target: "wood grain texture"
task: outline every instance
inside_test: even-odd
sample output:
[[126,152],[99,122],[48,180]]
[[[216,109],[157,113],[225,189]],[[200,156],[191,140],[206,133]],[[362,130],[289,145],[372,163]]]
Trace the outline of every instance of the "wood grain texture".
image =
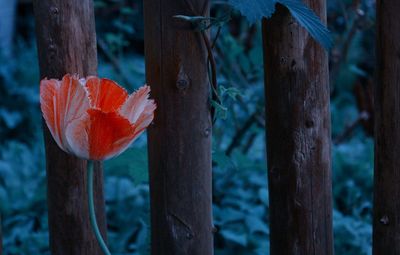
[[[151,247],[153,255],[213,255],[213,239],[211,181],[211,133],[212,126],[210,114],[209,87],[206,64],[207,52],[199,32],[194,31],[186,22],[175,19],[174,15],[193,15],[184,0],[145,0],[144,4],[146,73],[147,81],[152,90],[151,94],[158,106],[155,115],[154,125],[150,127],[148,131],[151,207]],[[197,15],[202,12],[204,5],[207,15],[208,5],[208,0],[191,1]]]
[[[270,20],[263,20],[263,27],[266,100],[267,148],[267,159],[270,199],[270,229],[271,233],[270,242],[271,255],[333,255],[331,163],[330,154],[331,149],[330,134],[330,106],[328,64],[327,54],[291,16],[286,8],[278,5],[277,11]],[[311,8],[326,22],[326,5],[325,0],[306,0],[305,3]]]
[[[94,13],[92,0],[34,0],[34,8],[38,51],[41,77],[56,78],[60,79],[65,73],[76,73],[81,76],[96,75],[97,71],[97,58]],[[86,161],[76,158],[61,151],[51,136],[50,132],[44,123],[44,130],[46,153],[46,166],[48,185],[48,201],[50,242],[51,254],[56,255],[98,255],[102,254],[90,227],[86,186]],[[103,176],[101,164],[96,164],[94,192],[97,217],[100,229],[104,235],[106,228],[105,205],[103,195]]]
[[400,140],[400,15],[400,2],[395,0],[379,0],[377,4],[377,82],[375,90],[375,162],[374,185],[374,209],[373,232],[373,255],[396,255],[400,254]]

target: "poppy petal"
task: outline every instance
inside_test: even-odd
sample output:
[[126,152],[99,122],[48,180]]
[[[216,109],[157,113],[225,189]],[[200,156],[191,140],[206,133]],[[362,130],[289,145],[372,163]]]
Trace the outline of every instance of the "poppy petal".
[[84,115],[89,107],[89,101],[88,103],[86,92],[79,82],[78,77],[66,74],[61,81],[53,79],[49,80],[45,79],[41,81],[40,88],[40,100],[42,113],[47,125],[48,126],[53,137],[61,149],[67,152],[70,151],[65,135],[65,130],[67,125],[74,120],[79,118]]
[[133,127],[128,120],[114,112],[110,113],[106,113],[96,110],[89,110],[88,112],[90,116],[91,126],[89,135],[90,153],[90,158],[102,158],[106,159],[119,154],[127,148],[136,137]]
[[97,77],[91,76],[86,81],[86,88],[88,91],[90,103],[91,108],[99,109],[104,112],[110,112],[117,111],[128,98],[128,94],[125,89],[120,86],[115,82],[111,80],[105,78],[101,79]]
[[89,159],[89,140],[90,122],[90,118],[88,114],[87,114],[72,122],[67,126],[66,131],[66,137],[68,145],[71,151],[74,155],[85,159]]
[[122,116],[126,118],[133,124],[137,121],[144,111],[147,111],[147,114],[154,111],[156,108],[154,101],[149,99],[150,87],[146,85],[142,87],[137,91],[129,96],[129,97],[123,105],[119,111]]
[[154,118],[154,110],[156,109],[156,105],[153,103],[147,105],[146,106],[142,113],[134,124],[135,128],[135,132],[137,132],[145,129],[150,125]]

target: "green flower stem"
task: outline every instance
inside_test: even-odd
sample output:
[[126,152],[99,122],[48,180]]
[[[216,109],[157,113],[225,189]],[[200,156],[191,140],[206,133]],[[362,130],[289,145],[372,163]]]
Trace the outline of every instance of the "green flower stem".
[[94,205],[93,186],[94,164],[90,161],[88,161],[87,176],[87,190],[88,194],[89,212],[90,221],[92,229],[99,244],[102,250],[105,255],[111,255],[111,254],[105,243],[104,239],[103,239],[99,230],[96,218]]

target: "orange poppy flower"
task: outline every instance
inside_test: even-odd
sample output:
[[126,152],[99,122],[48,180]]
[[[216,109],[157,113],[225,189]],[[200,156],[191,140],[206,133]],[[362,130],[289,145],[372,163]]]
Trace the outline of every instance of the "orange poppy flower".
[[110,158],[121,153],[144,131],[153,120],[156,107],[154,101],[149,99],[150,87],[145,85],[136,92],[130,95],[114,81],[93,76],[79,79],[77,75],[66,74],[61,80],[51,79],[43,79],[40,84],[40,99],[42,112],[47,125],[53,137],[61,149],[68,153],[73,154],[81,158],[98,161]]

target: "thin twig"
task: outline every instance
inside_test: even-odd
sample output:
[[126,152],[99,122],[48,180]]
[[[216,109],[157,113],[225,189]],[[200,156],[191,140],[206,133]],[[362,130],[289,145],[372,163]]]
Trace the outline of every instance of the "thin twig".
[[[211,44],[210,40],[205,30],[203,30],[200,32],[204,42],[207,49],[208,55],[207,65],[209,65],[211,69],[211,76],[212,96],[212,100],[221,103],[221,101],[218,95],[217,73],[216,63],[215,60],[212,50],[215,43]],[[192,1],[187,0],[183,0],[193,15],[197,15],[197,14],[194,7],[191,2]],[[205,1],[202,12],[202,15],[199,16],[205,16],[207,11],[207,9],[208,1]],[[215,109],[213,106],[211,109],[211,114],[213,122],[215,122],[214,115],[215,117]],[[207,29],[208,29],[212,26],[208,26]]]
[[226,155],[229,156],[230,156],[234,149],[239,146],[242,139],[253,124],[257,122],[257,116],[259,113],[257,109],[253,114],[250,115],[248,119],[244,122],[243,126],[238,130],[237,131],[232,140],[226,151]]
[[333,78],[338,76],[340,69],[341,65],[346,62],[349,50],[350,47],[354,37],[359,29],[359,26],[360,20],[364,18],[363,16],[358,14],[357,11],[359,6],[358,4],[355,8],[355,13],[356,17],[352,24],[346,37],[340,52],[339,54],[339,58],[333,65],[330,77],[330,84],[332,84],[331,89],[333,93],[335,87],[335,83],[333,82]]
[[[208,37],[205,31],[202,31],[201,33],[208,52],[208,62],[211,68],[211,84],[213,92],[212,95],[212,100],[216,101],[221,104],[221,101],[218,95],[218,94],[217,73],[216,68],[217,70],[216,63],[212,50],[212,46]],[[213,107],[212,114],[214,116],[215,109]]]
[[242,150],[243,154],[247,154],[251,147],[253,146],[254,142],[258,135],[258,132],[254,132],[252,133],[251,133],[249,137]]
[[219,38],[220,33],[222,29],[222,28],[223,27],[219,26],[216,34],[212,44],[211,47],[213,50],[215,46],[218,38]]
[[357,126],[363,122],[361,121],[365,121],[369,119],[370,117],[370,115],[366,112],[361,112],[357,119],[351,124],[347,126],[345,130],[339,135],[334,139],[333,143],[336,145],[337,145],[343,142],[346,138],[350,136]]

